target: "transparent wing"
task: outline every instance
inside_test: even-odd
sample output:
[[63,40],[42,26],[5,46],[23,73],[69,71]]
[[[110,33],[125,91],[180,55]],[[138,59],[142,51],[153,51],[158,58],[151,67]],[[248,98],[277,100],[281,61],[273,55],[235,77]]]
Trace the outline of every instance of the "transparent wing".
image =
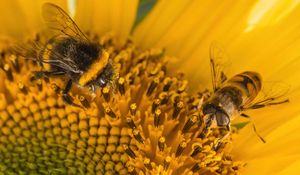
[[44,19],[46,23],[49,28],[57,31],[61,34],[72,37],[81,38],[79,39],[84,40],[88,41],[88,39],[85,35],[79,28],[67,13],[62,9],[58,6],[54,4],[50,3],[44,3],[42,9],[42,14]]
[[228,56],[225,51],[221,45],[215,42],[213,42],[210,47],[210,54],[209,52],[210,59],[211,73],[212,79],[212,83],[214,92],[218,90],[224,81],[226,81],[227,78],[224,72],[226,66],[228,66]]
[[10,48],[11,52],[26,59],[32,60],[36,62],[40,65],[42,66],[40,59],[40,54],[43,48],[43,44],[41,42],[37,41],[31,41],[27,43],[17,44],[12,44],[14,45]]
[[[56,51],[52,46],[54,45],[58,45],[59,44],[54,44],[55,42],[59,42],[57,43],[64,41],[64,38],[53,38],[55,39],[51,39],[49,42],[51,41],[51,43],[49,46],[48,44],[44,45],[43,51],[42,54],[44,54],[40,56],[40,60],[42,63],[49,64],[54,66],[59,67],[64,70],[73,72],[74,73],[82,73],[82,72],[77,65],[70,57],[69,55],[65,55]],[[75,46],[72,44],[70,44],[68,49],[70,50],[74,49]],[[48,57],[50,57],[49,53],[50,55],[51,53],[51,58]],[[46,57],[47,57],[49,58],[47,59]]]
[[253,101],[248,104],[244,105],[244,110],[251,109],[256,109],[261,108],[267,106],[275,105],[285,103],[289,101],[287,97],[286,97],[290,89],[290,86],[282,82],[263,82],[263,87],[261,91],[258,95]]
[[[46,43],[32,41],[32,42],[20,44],[15,45],[12,49],[13,53],[15,53],[20,56],[21,56],[26,59],[32,60],[39,64],[43,68],[43,64],[47,64],[55,66],[61,68],[62,70],[69,71],[76,73],[82,73],[74,62],[74,61],[70,59],[65,55],[63,55],[55,51],[52,47],[48,47],[48,44],[44,44]],[[58,42],[61,40],[57,39],[53,39],[52,42]],[[50,53],[51,55],[51,59],[49,59]]]

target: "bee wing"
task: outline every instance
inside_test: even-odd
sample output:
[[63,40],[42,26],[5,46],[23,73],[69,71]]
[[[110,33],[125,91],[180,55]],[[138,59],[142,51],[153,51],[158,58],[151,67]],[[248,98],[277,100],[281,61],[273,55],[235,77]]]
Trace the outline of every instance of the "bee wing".
[[38,41],[31,41],[29,42],[20,44],[18,43],[13,44],[13,45],[10,49],[11,52],[26,59],[36,61],[34,62],[40,63],[40,57],[39,55],[43,48],[44,47],[42,43]]
[[79,28],[76,24],[71,18],[63,9],[56,5],[51,3],[44,3],[42,9],[42,15],[46,23],[49,28],[57,31],[61,34],[72,37],[80,38],[80,40],[84,40],[88,41],[88,39],[85,35]]
[[222,84],[222,83],[226,81],[227,78],[224,72],[226,64],[228,64],[228,56],[227,54],[221,45],[215,42],[213,42],[210,47],[209,58],[210,56],[210,65],[211,69],[212,83],[214,92],[218,90]]
[[[43,50],[44,55],[51,54],[51,59],[45,59],[45,56],[41,55],[40,56],[40,62],[43,63],[59,67],[64,70],[66,71],[70,71],[74,73],[82,73],[75,62],[66,55],[62,55],[61,53],[55,51],[52,47],[48,47],[48,45],[46,44]],[[49,40],[52,42],[51,44],[53,45],[53,42],[61,42],[60,39],[64,39],[62,38],[54,38],[53,40]],[[74,49],[70,47],[69,49]]]
[[280,104],[290,101],[286,97],[290,89],[290,86],[282,82],[263,82],[263,88],[256,98],[251,102],[248,104],[244,105],[243,110],[254,109],[262,108],[262,107]]
[[[32,42],[19,44],[14,45],[11,49],[12,52],[17,54],[17,55],[29,60],[32,60],[37,63],[43,68],[43,64],[47,64],[59,67],[64,70],[71,71],[75,73],[81,73],[78,68],[76,64],[72,60],[65,56],[60,54],[60,53],[54,51],[52,47],[47,47],[47,44],[43,43],[39,41],[30,41]],[[46,59],[44,55],[49,54],[51,53],[51,59]],[[55,40],[50,40],[53,42],[59,42],[59,39],[53,39]]]

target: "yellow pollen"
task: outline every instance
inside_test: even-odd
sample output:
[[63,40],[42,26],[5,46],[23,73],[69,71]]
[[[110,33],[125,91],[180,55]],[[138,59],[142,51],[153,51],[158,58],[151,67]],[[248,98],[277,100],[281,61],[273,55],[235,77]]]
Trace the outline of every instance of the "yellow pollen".
[[91,65],[88,71],[83,74],[79,80],[79,85],[84,86],[90,81],[95,79],[101,72],[106,65],[108,64],[109,54],[104,50],[101,51],[101,56]]
[[[63,101],[65,81],[67,77],[47,77],[31,81],[29,69],[40,70],[39,66],[31,61],[24,59],[13,53],[0,60],[1,69],[4,73],[0,74],[4,80],[3,89],[0,94],[0,149],[3,160],[0,164],[0,174],[134,174],[162,174],[166,175],[177,174],[237,174],[244,164],[234,160],[227,151],[232,139],[231,134],[217,150],[213,146],[225,132],[217,128],[210,128],[203,138],[199,137],[204,127],[204,120],[199,109],[206,99],[201,97],[206,92],[188,92],[188,83],[181,74],[168,68],[169,58],[162,49],[140,50],[133,42],[128,40],[123,47],[119,47],[118,40],[110,36],[105,36],[99,40],[103,45],[102,55],[80,78],[78,83],[74,85],[68,94],[78,106],[69,105]],[[89,81],[94,80],[108,63],[108,58],[119,74],[112,86],[97,89],[93,98],[88,89],[84,87]],[[44,51],[43,59],[49,58],[50,52]],[[16,64],[21,64],[18,72]],[[47,45],[46,48],[53,48],[53,45]],[[42,34],[39,39],[43,40]],[[233,127],[233,132],[237,131]]]
[[4,70],[8,71],[10,68],[9,64],[5,64],[4,66]]

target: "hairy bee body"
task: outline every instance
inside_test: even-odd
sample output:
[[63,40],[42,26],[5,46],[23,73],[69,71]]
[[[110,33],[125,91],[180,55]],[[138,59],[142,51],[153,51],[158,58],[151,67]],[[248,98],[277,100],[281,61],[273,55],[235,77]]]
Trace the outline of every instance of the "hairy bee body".
[[50,39],[46,40],[44,44],[41,40],[37,40],[30,43],[29,47],[23,46],[16,47],[16,52],[23,57],[36,61],[42,68],[40,71],[35,71],[32,80],[40,78],[47,78],[53,76],[63,76],[65,82],[65,87],[59,89],[62,89],[61,94],[64,101],[69,104],[77,106],[81,106],[75,103],[69,92],[74,84],[80,87],[88,87],[91,91],[94,98],[96,87],[106,87],[104,86],[112,87],[116,75],[113,64],[108,52],[98,43],[89,40],[89,39],[80,29],[73,20],[63,9],[56,5],[51,3],[45,3],[42,7],[42,15],[47,26],[53,34]]
[[[226,53],[224,53],[224,50],[215,43],[212,43],[210,50],[210,61],[212,78],[213,92],[207,101],[203,104],[201,109],[205,119],[205,126],[199,137],[204,137],[212,123],[215,122],[217,126],[221,127],[225,127],[228,131],[228,133],[218,140],[217,145],[216,143],[215,148],[217,148],[223,140],[227,137],[230,132],[230,125],[232,120],[237,116],[241,116],[250,119],[250,117],[242,112],[246,111],[246,110],[262,108],[268,106],[276,105],[288,102],[288,99],[284,100],[278,100],[285,95],[287,91],[283,88],[272,87],[269,92],[264,91],[267,89],[262,90],[262,79],[260,75],[256,72],[250,71],[246,71],[241,73],[234,76],[228,80],[223,70],[224,57],[226,57]],[[266,141],[256,132],[255,125],[252,123],[254,131],[260,139],[264,142]]]
[[[49,56],[49,59],[54,58],[55,58],[55,54],[57,53],[64,56],[72,61],[77,65],[79,69],[78,71],[84,72],[88,70],[90,66],[96,59],[99,55],[102,48],[98,45],[93,43],[88,43],[80,41],[70,37],[65,37],[59,40],[55,39],[52,43],[52,39],[48,41],[48,46],[45,47],[53,47],[52,51]],[[60,69],[58,66],[52,65],[53,68]],[[58,64],[62,67],[64,65]]]
[[[82,41],[75,38],[69,37],[63,37],[57,38],[50,39],[45,47],[41,52],[41,56],[44,63],[50,64],[50,71],[55,72],[59,72],[66,75],[69,78],[76,84],[83,86],[88,86],[92,85],[95,86],[104,87],[112,77],[114,73],[112,65],[108,61],[107,55],[100,44],[95,43]],[[94,64],[101,63],[102,59],[104,63],[101,65],[93,66]],[[61,55],[59,56],[63,59],[57,60],[57,55]]]
[[239,90],[240,94],[241,92],[242,100],[240,105],[246,105],[253,101],[261,90],[262,88],[262,79],[260,75],[258,73],[250,71],[246,71],[246,72],[241,73],[234,76],[226,82],[223,86],[226,87],[226,86],[231,87],[235,87]]
[[210,113],[213,110],[220,112],[216,112],[216,118],[218,126],[227,126],[233,118],[241,113],[245,105],[246,105],[253,101],[260,91],[262,86],[262,82],[261,77],[258,73],[254,72],[247,71],[236,75],[227,81],[223,83],[223,84],[210,98],[206,103],[203,108],[204,114]]

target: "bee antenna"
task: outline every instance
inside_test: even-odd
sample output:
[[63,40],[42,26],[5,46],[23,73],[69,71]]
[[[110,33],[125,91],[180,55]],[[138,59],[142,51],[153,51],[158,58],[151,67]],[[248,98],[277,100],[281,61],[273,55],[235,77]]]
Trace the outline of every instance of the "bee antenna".
[[254,123],[252,122],[253,129],[256,134],[263,143],[266,143],[266,141],[257,131]]
[[251,117],[247,115],[242,113],[240,116],[244,117],[250,120],[252,124],[253,128],[254,131],[258,138],[264,143],[266,143],[266,140],[258,133],[255,125],[254,122]]

